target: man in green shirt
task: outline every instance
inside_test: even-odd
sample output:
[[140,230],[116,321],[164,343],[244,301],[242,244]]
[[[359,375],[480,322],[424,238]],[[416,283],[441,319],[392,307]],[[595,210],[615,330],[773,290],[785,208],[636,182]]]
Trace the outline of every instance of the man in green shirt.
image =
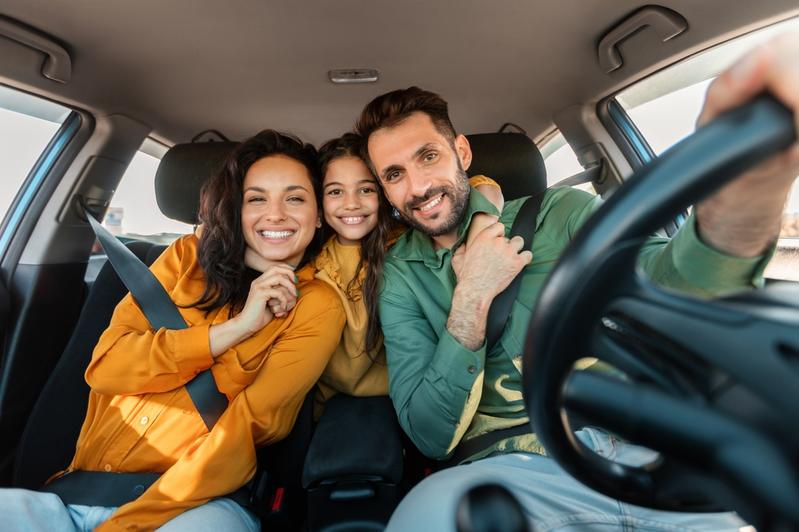
[[[528,419],[522,399],[521,356],[526,330],[540,288],[559,255],[601,200],[567,187],[546,192],[538,218],[532,252],[521,252],[522,239],[506,237],[522,202],[507,202],[497,223],[485,229],[467,249],[462,245],[475,212],[499,214],[489,201],[468,186],[465,170],[472,161],[468,141],[453,131],[445,103],[439,96],[414,87],[380,96],[366,106],[355,128],[367,141],[366,159],[390,201],[413,229],[402,236],[386,256],[380,311],[389,368],[390,392],[402,427],[424,454],[435,459],[449,458],[458,444],[480,435],[526,424]],[[631,520],[655,530],[673,530],[676,524],[691,530],[736,530],[745,525],[733,514],[696,515],[659,512],[621,504],[579,485],[546,457],[534,434],[524,434],[502,439],[468,458],[469,465],[455,467],[433,475],[408,495],[392,519],[388,529],[454,530],[456,503],[469,487],[492,480],[511,489],[536,528],[621,530]],[[780,225],[783,204],[799,168],[799,147],[794,149],[746,174],[701,204],[673,240],[651,238],[640,254],[640,266],[655,283],[703,297],[759,286]],[[795,111],[799,110],[797,43],[777,43],[748,57],[711,86],[700,122],[706,121],[767,89]],[[485,351],[486,321],[491,301],[524,269],[522,285],[502,336],[490,352]],[[586,428],[577,435],[588,445],[625,463],[640,464],[652,459],[649,451],[617,442],[601,431]]]

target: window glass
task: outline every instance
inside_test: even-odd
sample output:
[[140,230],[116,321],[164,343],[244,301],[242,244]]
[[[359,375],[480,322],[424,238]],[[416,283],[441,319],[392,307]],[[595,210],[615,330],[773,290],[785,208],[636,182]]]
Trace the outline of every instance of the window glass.
[[[715,77],[753,47],[781,33],[799,30],[799,19],[793,19],[717,47],[651,77],[617,95],[616,99],[636,126],[655,154],[659,155],[693,132],[708,87]],[[766,277],[799,281],[799,177],[787,201],[777,250],[766,271]]]
[[39,157],[61,125],[70,113],[69,109],[21,92],[0,86],[0,188],[3,192],[0,196],[0,221],[4,218],[17,193]]
[[156,202],[154,181],[160,158],[166,151],[165,147],[158,148],[154,141],[148,140],[142,150],[137,152],[125,173],[113,197],[105,218],[104,224],[111,232],[124,240],[143,240],[161,244],[168,244],[183,235],[193,232],[193,226],[167,218],[161,213]]
[[[552,186],[564,179],[571,176],[584,171],[584,169],[578,160],[576,155],[562,134],[558,132],[540,147],[541,154],[544,159],[547,175],[547,185]],[[592,194],[597,195],[591,183],[586,183],[573,187],[584,190]]]

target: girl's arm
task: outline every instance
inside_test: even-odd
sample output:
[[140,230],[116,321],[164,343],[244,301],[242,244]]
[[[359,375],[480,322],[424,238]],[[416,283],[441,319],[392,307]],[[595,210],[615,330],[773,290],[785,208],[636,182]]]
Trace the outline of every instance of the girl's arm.
[[[501,213],[504,205],[504,197],[498,184],[494,181],[484,176],[475,176],[469,179],[470,184],[485,196]],[[485,228],[498,221],[499,217],[486,213],[478,213],[473,216],[466,242],[467,247],[471,244],[476,236]]]

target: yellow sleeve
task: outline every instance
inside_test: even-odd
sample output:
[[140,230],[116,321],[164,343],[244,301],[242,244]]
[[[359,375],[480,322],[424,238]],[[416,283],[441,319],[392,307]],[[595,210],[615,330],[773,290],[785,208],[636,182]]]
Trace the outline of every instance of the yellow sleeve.
[[484,185],[492,186],[501,189],[501,187],[492,179],[483,175],[477,175],[469,178],[469,183],[471,186],[476,188],[477,186]]
[[[85,374],[86,381],[94,391],[102,395],[127,395],[165,392],[183,385],[200,371],[210,368],[213,364],[208,337],[210,322],[179,330],[153,329],[131,295],[127,294],[115,309],[109,326],[99,340]],[[174,242],[152,266],[151,270],[174,300],[185,300],[185,294],[176,294],[176,287],[182,275],[191,268],[201,272],[196,264],[196,237],[189,235]],[[193,284],[200,285],[203,281],[199,279]],[[185,317],[187,311],[179,309]]]
[[196,440],[173,466],[138,499],[119,508],[97,531],[127,530],[152,531],[185,511],[236,490],[251,478],[256,468],[256,448],[277,442],[289,434],[305,397],[321,374],[338,342],[345,322],[345,316],[337,296],[320,282],[297,302],[292,323],[274,344],[253,383],[236,396],[211,432]]

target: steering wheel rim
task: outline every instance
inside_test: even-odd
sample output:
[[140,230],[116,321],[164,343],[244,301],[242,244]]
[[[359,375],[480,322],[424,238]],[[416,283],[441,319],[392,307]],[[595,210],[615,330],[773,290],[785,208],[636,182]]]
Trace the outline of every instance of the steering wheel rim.
[[[567,472],[592,488],[619,500],[662,510],[707,511],[734,508],[753,524],[770,519],[758,505],[768,498],[767,511],[785,515],[788,522],[799,523],[799,486],[789,468],[772,489],[762,484],[768,480],[734,464],[749,452],[766,453],[774,470],[791,464],[791,457],[751,427],[726,414],[715,412],[701,395],[720,372],[743,382],[756,380],[742,364],[729,368],[723,358],[686,353],[679,339],[665,338],[654,322],[639,323],[637,313],[661,308],[665,321],[690,328],[689,319],[707,328],[711,322],[734,327],[735,323],[769,315],[775,305],[792,316],[787,321],[799,319],[798,309],[783,299],[754,296],[755,303],[738,296],[724,304],[700,302],[658,289],[636,274],[636,260],[641,246],[658,228],[762,160],[788,147],[796,138],[792,113],[774,99],[765,97],[730,112],[703,127],[627,181],[589,220],[566,249],[542,289],[530,323],[524,358],[524,397],[536,434],[547,451]],[[616,433],[666,453],[665,458],[645,468],[625,466],[597,456],[574,436],[565,410],[568,406]],[[573,371],[574,361],[595,354],[597,343],[616,353],[625,348],[609,347],[608,334],[625,337],[628,343],[659,344],[668,356],[622,356],[630,368],[639,365],[651,379],[644,385],[630,385],[614,379]],[[787,377],[777,362],[762,371],[780,382],[772,391],[758,385],[758,393],[799,420],[798,396],[783,397]],[[679,442],[678,433],[699,447],[697,461],[667,458]],[[656,420],[650,415],[660,407],[689,417],[698,426],[683,427],[680,419]],[[704,438],[697,435],[708,422],[718,433]],[[713,461],[708,471],[702,471],[702,461]],[[650,347],[637,346],[632,352],[645,352]],[[720,434],[738,444],[722,443]]]

